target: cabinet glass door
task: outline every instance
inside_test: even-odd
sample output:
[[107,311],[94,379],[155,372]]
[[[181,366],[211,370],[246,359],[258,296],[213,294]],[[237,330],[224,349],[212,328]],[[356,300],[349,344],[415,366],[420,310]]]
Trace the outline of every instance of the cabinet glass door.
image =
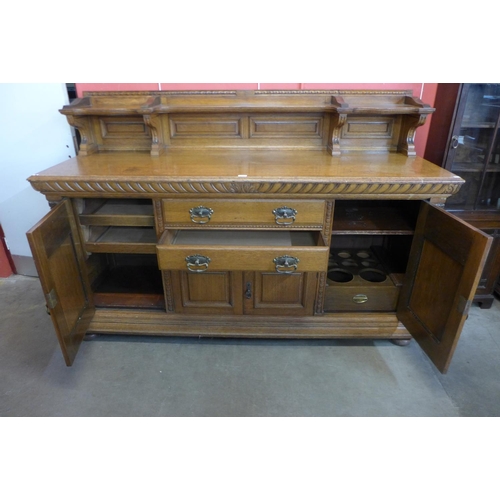
[[477,210],[500,210],[500,136],[498,132],[500,116],[500,84],[470,84],[464,93],[464,97],[460,105],[463,112],[461,121],[455,128],[451,143],[453,161],[451,170],[465,179],[466,183],[456,195],[449,198],[446,205],[450,208]]

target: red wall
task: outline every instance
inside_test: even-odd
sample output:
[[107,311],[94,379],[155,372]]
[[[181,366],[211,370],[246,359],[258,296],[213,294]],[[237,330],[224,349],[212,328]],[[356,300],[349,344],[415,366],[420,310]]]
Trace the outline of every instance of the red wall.
[[10,255],[7,248],[5,243],[3,230],[0,225],[0,278],[4,277],[8,277],[14,273],[14,266],[11,260]]
[[[362,89],[385,90],[412,90],[414,96],[420,98],[426,103],[433,106],[437,88],[437,84],[425,83],[134,83],[76,83],[77,94],[81,97],[84,91],[121,91],[144,90],[255,90],[259,89],[266,90],[295,90]],[[427,120],[426,124],[418,128],[415,139],[416,152],[419,156],[423,156],[428,135],[431,118]]]

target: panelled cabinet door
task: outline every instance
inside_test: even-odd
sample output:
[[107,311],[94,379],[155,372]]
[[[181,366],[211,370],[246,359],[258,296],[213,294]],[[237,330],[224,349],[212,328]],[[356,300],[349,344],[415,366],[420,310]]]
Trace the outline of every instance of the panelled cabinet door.
[[439,208],[423,202],[419,217],[406,273],[405,283],[401,291],[398,307],[398,317],[440,371],[446,373],[458,340],[483,268],[492,239],[477,229]]
[[58,205],[27,233],[28,238],[39,276],[41,284],[64,358],[67,365],[71,367],[79,347],[94,313],[94,309],[90,303],[90,292],[87,278],[84,272],[84,253],[79,237],[70,201],[66,200]]
[[180,313],[223,315],[242,314],[242,273],[226,271],[195,273],[180,271],[171,271],[171,278],[175,308],[175,312]]
[[313,316],[317,283],[317,273],[297,273],[283,274],[274,272],[245,272],[244,277],[244,313],[253,315],[304,316]]

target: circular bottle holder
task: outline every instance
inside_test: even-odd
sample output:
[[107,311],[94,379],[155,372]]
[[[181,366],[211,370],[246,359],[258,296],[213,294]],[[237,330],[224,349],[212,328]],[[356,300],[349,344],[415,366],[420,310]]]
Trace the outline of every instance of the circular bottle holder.
[[342,251],[337,253],[338,257],[340,257],[342,259],[347,259],[351,258],[351,253],[350,253],[346,251]]
[[353,274],[347,271],[337,268],[330,270],[327,274],[327,278],[332,281],[334,282],[341,283],[347,283],[353,280],[354,276]]
[[355,260],[351,259],[347,259],[341,262],[342,266],[347,267],[359,267],[357,262]]
[[371,256],[370,252],[366,251],[359,251],[356,253],[357,257],[358,257],[362,259],[369,259]]
[[387,279],[387,275],[382,271],[375,269],[371,268],[367,268],[359,271],[359,276],[364,280],[373,283],[382,283]]

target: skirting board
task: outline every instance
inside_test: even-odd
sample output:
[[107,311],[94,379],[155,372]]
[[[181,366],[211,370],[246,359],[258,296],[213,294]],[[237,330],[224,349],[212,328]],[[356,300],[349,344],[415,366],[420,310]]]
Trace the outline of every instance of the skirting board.
[[33,257],[29,256],[12,255],[12,259],[14,263],[16,270],[17,274],[23,275],[27,276],[38,277],[38,275],[34,261]]

